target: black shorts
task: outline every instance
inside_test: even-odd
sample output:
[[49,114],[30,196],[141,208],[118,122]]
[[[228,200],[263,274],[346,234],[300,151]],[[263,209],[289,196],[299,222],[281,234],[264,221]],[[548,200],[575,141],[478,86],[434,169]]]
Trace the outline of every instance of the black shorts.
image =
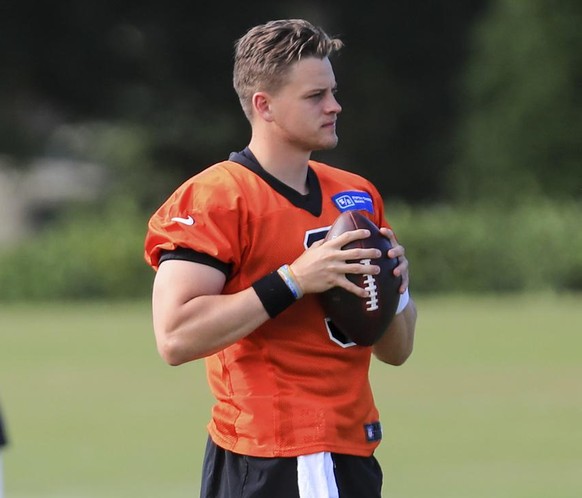
[[[201,498],[300,498],[298,483],[297,458],[264,458],[244,456],[225,450],[218,446],[209,438],[207,443],[202,472]],[[333,471],[340,498],[381,498],[381,491],[383,475],[379,464],[373,455],[369,457],[361,457],[332,453]]]

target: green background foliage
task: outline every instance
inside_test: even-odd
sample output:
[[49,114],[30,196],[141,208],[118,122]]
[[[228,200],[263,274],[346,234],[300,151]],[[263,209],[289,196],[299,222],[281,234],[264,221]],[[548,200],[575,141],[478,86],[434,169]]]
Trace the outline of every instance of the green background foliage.
[[[510,210],[490,204],[476,205],[462,209],[449,205],[411,206],[404,204],[387,204],[387,214],[399,238],[406,248],[411,267],[411,286],[414,292],[430,293],[469,292],[521,292],[542,290],[555,292],[582,291],[582,231],[580,227],[582,207],[575,202],[563,203],[540,202],[535,204],[525,204]],[[143,247],[148,215],[133,205],[118,203],[100,212],[80,212],[25,245],[0,252],[0,299],[16,301],[73,300],[144,297],[149,295],[154,273],[143,260]]]
[[491,203],[484,203],[463,208],[449,205],[435,205],[413,209],[395,206],[393,219],[398,236],[406,247],[411,266],[411,287],[423,292],[441,292],[462,291],[474,293],[485,292],[563,291],[582,290],[582,233],[579,229],[582,211],[578,203],[554,203],[540,202],[517,205],[510,209]]
[[110,299],[142,297],[150,292],[153,273],[146,265],[143,256],[143,245],[147,221],[142,214],[138,214],[133,206],[121,203],[112,205],[100,212],[78,212],[45,232],[37,235],[34,240],[23,246],[7,249],[0,257],[0,300],[42,301],[67,300]]
[[495,198],[508,204],[514,203],[516,199],[542,195],[554,198],[580,198],[582,194],[582,169],[580,141],[582,126],[580,87],[582,83],[582,37],[579,27],[582,20],[582,4],[575,2],[556,3],[544,0],[521,2],[499,0],[491,3],[489,11],[479,22],[471,38],[474,49],[466,69],[462,110],[459,117],[458,150],[451,186],[454,195],[465,200]]

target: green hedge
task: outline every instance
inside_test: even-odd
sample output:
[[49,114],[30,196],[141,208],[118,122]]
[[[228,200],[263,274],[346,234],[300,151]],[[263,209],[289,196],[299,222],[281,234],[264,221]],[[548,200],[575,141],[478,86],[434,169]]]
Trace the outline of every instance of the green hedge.
[[[557,291],[582,290],[582,205],[539,202],[517,207],[509,211],[489,205],[470,207],[435,206],[415,207],[387,204],[387,214],[407,252],[410,261],[411,285],[415,292],[480,292],[553,290]],[[131,206],[115,206],[98,215],[76,215],[18,247],[0,252],[0,300],[20,300],[142,298],[150,295],[153,272],[143,261],[143,246],[147,217]]]
[[413,209],[405,206],[388,207],[388,216],[395,228],[401,242],[407,248],[407,256],[410,261],[411,287],[424,292],[491,291],[582,290],[582,205],[575,203],[553,203],[538,201],[508,209],[486,204],[471,207],[433,206]]
[[115,206],[100,214],[80,214],[67,219],[19,247],[0,253],[0,300],[30,300],[120,298],[142,297],[150,294],[153,272],[143,261],[143,243],[147,220],[126,206]]

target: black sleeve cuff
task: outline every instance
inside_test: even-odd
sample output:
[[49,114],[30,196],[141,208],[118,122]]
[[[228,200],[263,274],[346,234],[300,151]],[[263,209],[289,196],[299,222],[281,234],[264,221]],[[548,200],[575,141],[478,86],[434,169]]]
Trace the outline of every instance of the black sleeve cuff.
[[173,250],[163,250],[160,255],[158,264],[168,260],[181,260],[204,264],[215,268],[224,273],[227,278],[230,276],[231,270],[231,265],[223,262],[207,254],[195,251],[192,249],[182,247],[178,247]]
[[273,318],[282,312],[290,306],[296,301],[295,297],[284,281],[279,275],[276,270],[255,282],[252,286],[270,317]]

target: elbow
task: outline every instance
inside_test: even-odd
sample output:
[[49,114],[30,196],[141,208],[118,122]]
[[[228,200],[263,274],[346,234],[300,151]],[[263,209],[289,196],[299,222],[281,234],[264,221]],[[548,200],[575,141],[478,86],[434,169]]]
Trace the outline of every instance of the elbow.
[[390,363],[393,366],[401,366],[405,364],[412,354],[412,347],[411,349],[394,357]]
[[203,358],[214,352],[202,347],[198,341],[189,340],[177,330],[156,330],[156,341],[158,353],[165,362],[171,366],[177,366],[199,359]]
[[394,366],[402,366],[408,359],[412,353],[412,347],[396,352],[391,351],[389,354],[376,352],[375,353],[376,358],[384,363]]
[[404,364],[411,356],[413,351],[413,343],[411,342],[399,353],[401,354],[397,355],[392,364],[394,366],[400,366]]
[[157,340],[157,346],[158,352],[162,359],[170,366],[179,366],[189,361],[186,357],[182,346],[175,338],[167,337],[162,340]]

